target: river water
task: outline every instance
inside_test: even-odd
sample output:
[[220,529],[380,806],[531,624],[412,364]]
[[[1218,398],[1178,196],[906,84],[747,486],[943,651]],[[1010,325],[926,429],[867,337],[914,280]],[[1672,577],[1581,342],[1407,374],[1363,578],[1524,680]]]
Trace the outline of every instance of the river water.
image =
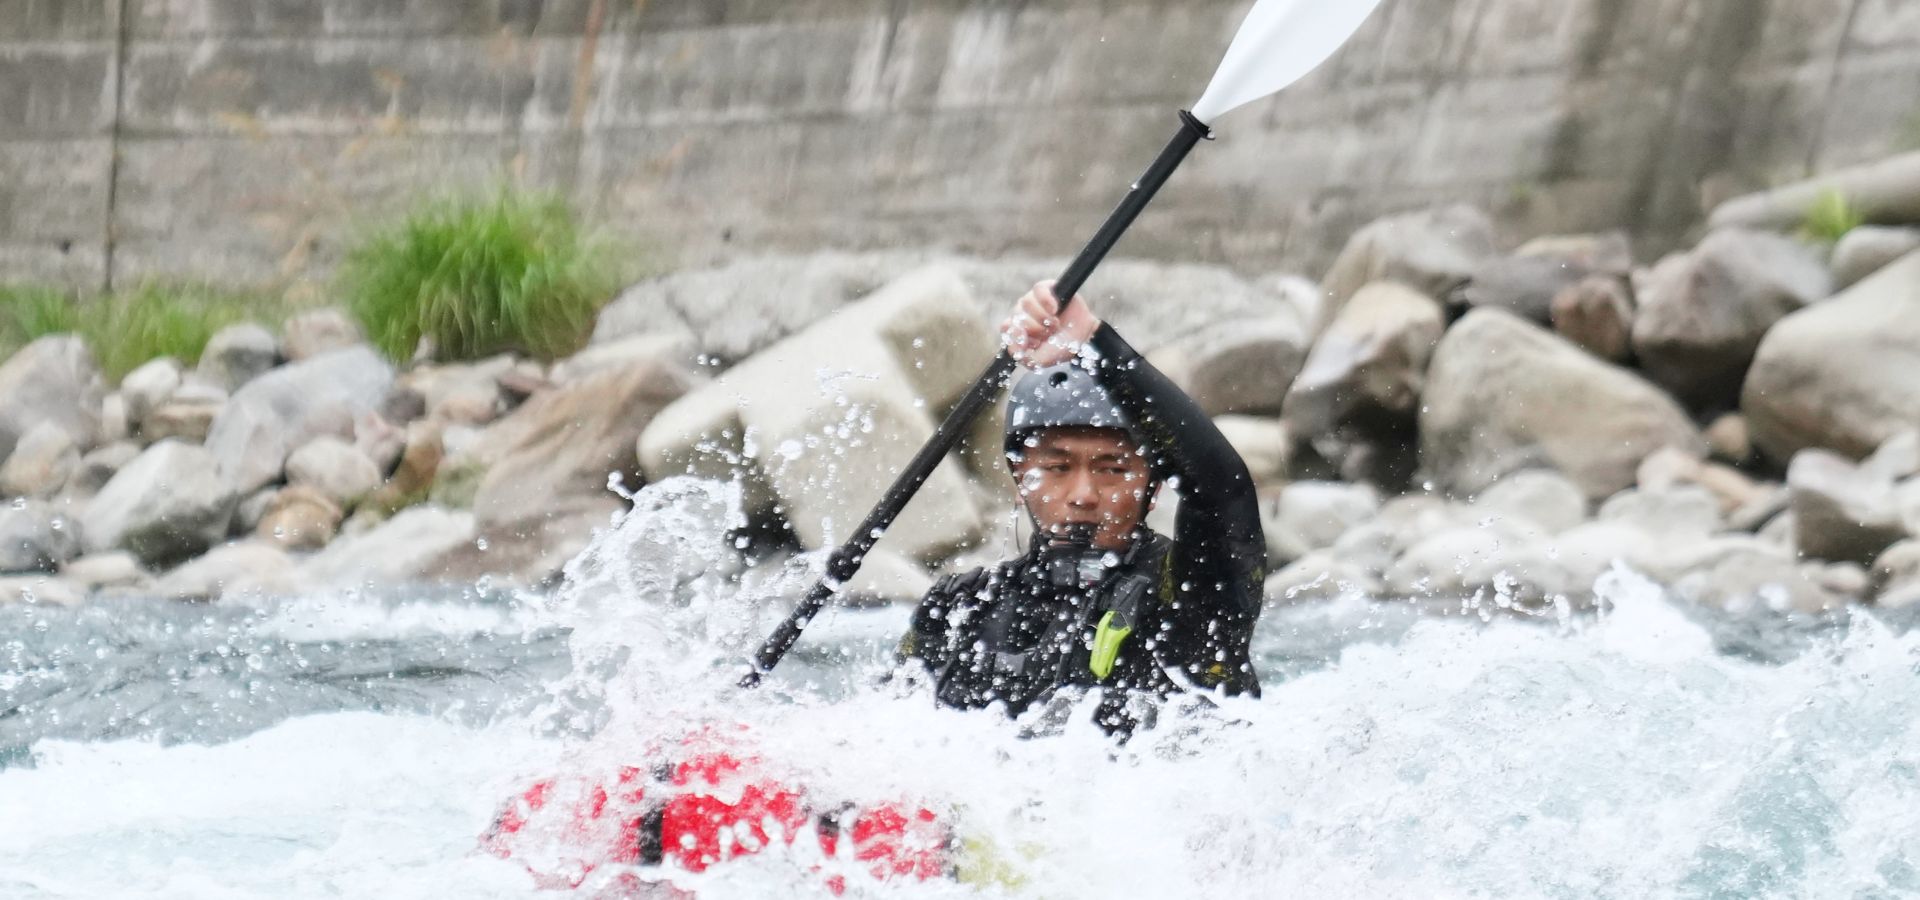
[[[1118,750],[1086,727],[1032,740],[990,715],[946,713],[876,682],[905,611],[837,611],[822,617],[772,684],[748,695],[730,687],[746,648],[773,624],[792,581],[739,589],[728,530],[734,498],[719,486],[677,479],[642,491],[634,512],[571,566],[567,586],[544,598],[487,590],[340,594],[196,606],[132,600],[78,608],[0,607],[0,898],[541,897],[524,869],[475,850],[502,801],[539,775],[632,763],[644,745],[703,722],[744,722],[765,755],[823,797],[920,799],[940,807],[997,874],[965,882],[851,883],[846,896],[1225,897],[1896,897],[1920,895],[1920,629],[1863,612],[1811,621],[1764,612],[1713,616],[1678,604],[1624,570],[1605,576],[1599,613],[1532,621],[1492,614],[1427,615],[1364,599],[1269,611],[1257,647],[1267,692],[1202,717],[1179,717]],[[771,852],[695,874],[654,870],[641,877],[711,897],[832,896],[798,853]]]

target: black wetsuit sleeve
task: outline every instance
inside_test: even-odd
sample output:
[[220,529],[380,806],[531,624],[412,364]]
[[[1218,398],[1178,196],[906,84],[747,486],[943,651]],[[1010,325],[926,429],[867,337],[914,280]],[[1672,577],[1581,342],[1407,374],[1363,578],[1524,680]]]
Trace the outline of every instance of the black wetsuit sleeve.
[[1230,693],[1259,693],[1248,649],[1261,607],[1266,565],[1265,542],[1255,485],[1243,460],[1196,402],[1125,342],[1110,325],[1102,324],[1091,340],[1094,374],[1144,435],[1158,472],[1178,476],[1181,504],[1177,515],[1173,564],[1173,605],[1160,649],[1163,660],[1182,669],[1194,682],[1209,687],[1220,686]]

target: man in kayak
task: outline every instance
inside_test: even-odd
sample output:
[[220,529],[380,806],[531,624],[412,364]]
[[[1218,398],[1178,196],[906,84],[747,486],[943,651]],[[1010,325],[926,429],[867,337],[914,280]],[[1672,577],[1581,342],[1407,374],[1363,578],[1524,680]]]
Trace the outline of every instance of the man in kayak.
[[[1025,555],[998,565],[944,578],[920,601],[898,650],[901,661],[929,681],[937,703],[962,710],[999,706],[1010,716],[1091,690],[1101,693],[1094,719],[1108,732],[1128,735],[1151,706],[1137,704],[1188,689],[1259,695],[1248,646],[1261,608],[1266,548],[1254,486],[1246,465],[1198,405],[1130,346],[1079,297],[1059,313],[1050,282],[1042,282],[1020,299],[1002,329],[1009,350],[1031,370],[1011,390],[1005,437],[1007,459],[1035,533]],[[1171,541],[1144,524],[1160,485],[1177,478],[1181,501]]]

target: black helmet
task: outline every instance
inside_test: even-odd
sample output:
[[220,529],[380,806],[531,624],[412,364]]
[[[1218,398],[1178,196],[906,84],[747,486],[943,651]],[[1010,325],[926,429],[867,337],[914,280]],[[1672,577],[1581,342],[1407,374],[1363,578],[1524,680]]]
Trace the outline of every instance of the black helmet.
[[1124,429],[1138,441],[1139,434],[1132,421],[1091,373],[1070,361],[1033,372],[1021,378],[1011,390],[1007,412],[1004,448],[1010,462],[1024,450],[1027,437],[1036,430],[1055,427],[1091,427]]

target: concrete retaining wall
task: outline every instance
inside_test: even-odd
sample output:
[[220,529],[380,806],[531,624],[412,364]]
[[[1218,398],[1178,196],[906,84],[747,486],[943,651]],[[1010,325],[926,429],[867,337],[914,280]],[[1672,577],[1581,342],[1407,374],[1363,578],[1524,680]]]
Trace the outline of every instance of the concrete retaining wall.
[[[0,280],[51,279],[89,286],[156,275],[270,281],[320,273],[352,228],[433,191],[509,178],[564,191],[601,219],[683,265],[765,249],[942,245],[974,252],[1071,253],[1175,128],[1174,109],[1193,100],[1249,3],[1244,0],[0,0]],[[1702,198],[1920,145],[1920,0],[1389,0],[1353,44],[1297,89],[1219,122],[1222,139],[1201,149],[1123,246],[1129,254],[1316,272],[1356,225],[1385,212],[1456,198],[1484,204],[1517,234],[1625,226],[1656,252],[1702,219]]]

